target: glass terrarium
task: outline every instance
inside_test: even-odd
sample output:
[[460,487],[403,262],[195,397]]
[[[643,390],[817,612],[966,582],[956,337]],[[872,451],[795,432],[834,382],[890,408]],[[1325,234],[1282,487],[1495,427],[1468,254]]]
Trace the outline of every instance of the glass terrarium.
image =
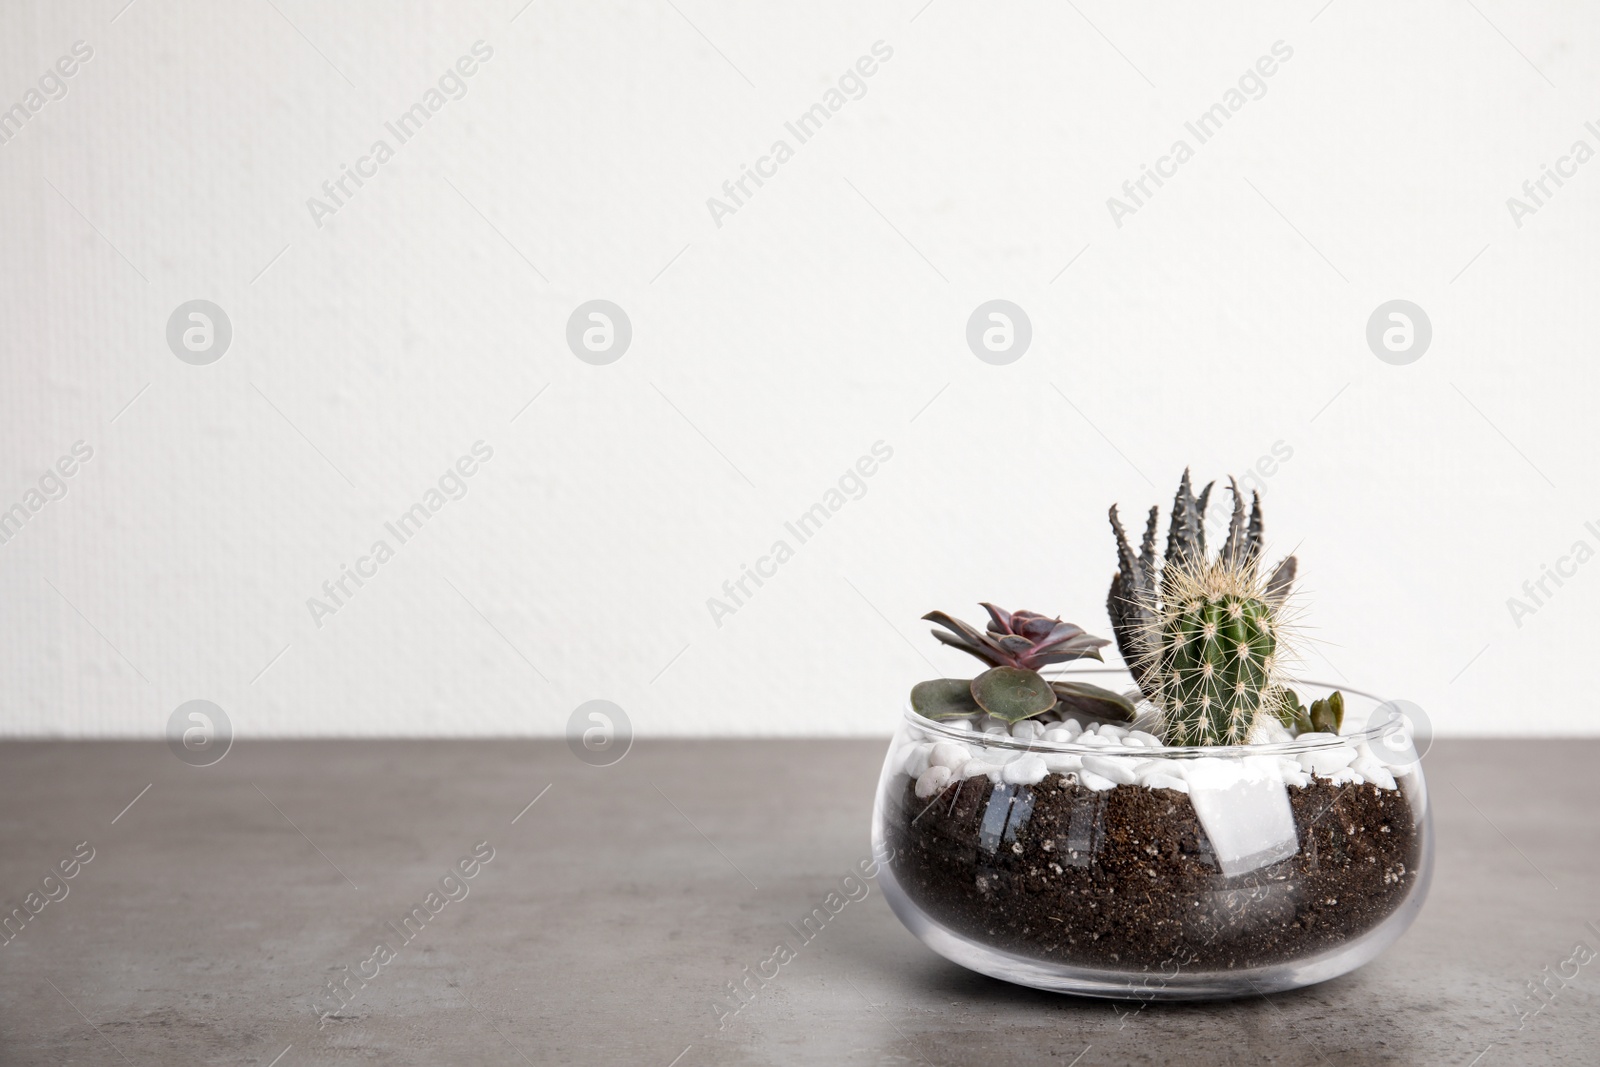
[[[1403,722],[1383,712],[1378,700],[1344,689],[1354,719],[1370,725],[1338,735],[1312,732],[1272,744],[1172,747],[1129,725],[1091,724],[1087,731],[1070,715],[1004,725],[979,716],[936,723],[907,708],[883,767],[874,814],[874,847],[890,857],[880,877],[888,902],[905,925],[935,951],[964,967],[1041,989],[1138,1000],[1237,996],[1299,987],[1333,978],[1369,961],[1398,938],[1419,911],[1431,875],[1431,826],[1421,765]],[[1111,688],[1132,684],[1126,672],[1073,671]],[[1318,694],[1328,688],[1300,681],[1299,688]]]

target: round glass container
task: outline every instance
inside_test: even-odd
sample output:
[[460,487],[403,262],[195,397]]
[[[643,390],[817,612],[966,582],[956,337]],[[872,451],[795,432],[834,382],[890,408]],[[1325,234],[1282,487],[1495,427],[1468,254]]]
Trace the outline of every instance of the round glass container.
[[[883,767],[872,821],[874,848],[886,861],[879,878],[893,911],[916,936],[951,961],[993,977],[1041,989],[1140,1001],[1231,997],[1302,987],[1341,975],[1371,960],[1403,934],[1421,907],[1431,875],[1431,823],[1421,763],[1404,721],[1377,699],[1344,686],[1347,733],[1306,735],[1277,743],[1216,747],[1170,747],[1123,724],[1085,735],[1068,722],[1022,723],[1006,732],[985,720],[931,721],[906,708]],[[1127,672],[1100,670],[1061,673],[1119,691],[1133,687]],[[1308,705],[1333,687],[1296,679],[1295,688]]]

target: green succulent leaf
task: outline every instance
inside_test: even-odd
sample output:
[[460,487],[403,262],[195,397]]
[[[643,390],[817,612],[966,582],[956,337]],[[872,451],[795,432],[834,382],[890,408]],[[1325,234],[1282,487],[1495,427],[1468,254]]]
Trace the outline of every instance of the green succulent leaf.
[[1340,732],[1344,715],[1344,699],[1341,691],[1336,691],[1326,698],[1313,701],[1309,714],[1309,720],[1312,730],[1336,734]]
[[1268,706],[1273,709],[1277,718],[1292,735],[1313,731],[1312,721],[1309,713],[1294,690],[1284,687],[1275,687],[1268,692],[1271,702]]
[[972,680],[970,684],[971,696],[978,706],[991,715],[1013,723],[1035,716],[1055,706],[1058,697],[1050,684],[1035,671],[1022,668],[1008,667],[995,667]]
[[971,680],[943,678],[916,683],[911,692],[912,708],[919,714],[927,718],[937,720],[956,718],[977,714],[980,710],[971,693]]
[[1136,709],[1131,702],[1121,695],[1106,689],[1082,682],[1057,680],[1049,683],[1059,701],[1061,713],[1089,717],[1100,721],[1119,722],[1132,722],[1136,716]]

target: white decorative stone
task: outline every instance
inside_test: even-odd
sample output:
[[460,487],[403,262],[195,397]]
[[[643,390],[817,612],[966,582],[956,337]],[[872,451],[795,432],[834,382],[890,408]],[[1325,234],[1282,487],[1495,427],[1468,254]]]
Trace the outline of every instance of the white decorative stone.
[[1299,852],[1298,836],[1287,792],[1275,757],[1255,755],[1238,758],[1203,757],[1187,762],[1186,779],[1194,809],[1211,843],[1217,861],[1225,877],[1235,877],[1288,858]]
[[1087,730],[1076,739],[1076,742],[1080,744],[1101,747],[1109,747],[1115,743],[1110,739]]
[[915,790],[916,797],[924,799],[931,797],[942,791],[951,782],[953,775],[951,769],[945,766],[933,766],[917,777]]
[[930,766],[942,766],[953,770],[962,766],[971,758],[971,754],[965,745],[947,741],[935,744],[930,752],[928,761]]
[[1348,767],[1357,757],[1358,753],[1351,747],[1338,746],[1338,747],[1321,748],[1301,753],[1298,758],[1302,769],[1319,776],[1326,777],[1334,775]]
[[1083,757],[1075,754],[1054,754],[1046,753],[1042,757],[1048,770],[1055,773],[1063,773],[1075,772],[1081,769],[1083,765]]
[[1074,718],[1067,718],[1062,721],[1061,726],[1070,732],[1075,736],[1082,733],[1084,729],[1081,723]]
[[1168,772],[1174,761],[1147,759],[1131,761],[1136,779],[1139,784],[1146,784],[1151,777],[1159,775],[1166,775],[1170,777],[1179,777]]
[[1247,734],[1247,744],[1275,744],[1294,740],[1287,729],[1275,717],[1263,716],[1252,724]]
[[996,765],[981,758],[974,758],[969,760],[959,769],[958,774],[963,780],[991,773],[998,769]]
[[1086,770],[1079,773],[1079,780],[1086,787],[1095,791],[1106,791],[1114,788],[1118,783]]
[[1170,789],[1185,793],[1191,792],[1185,780],[1163,773],[1155,773],[1144,779],[1142,784],[1151,789]]
[[1005,765],[1001,773],[1002,780],[1010,784],[1032,785],[1042,781],[1048,772],[1045,762],[1040,756],[1030,754],[1021,757]]
[[1146,747],[1155,748],[1163,747],[1163,742],[1153,734],[1139,729],[1131,729],[1125,739],[1125,743],[1137,740]]
[[1135,761],[1126,757],[1103,756],[1096,754],[1082,756],[1084,770],[1120,784],[1134,784],[1137,779]]
[[906,773],[918,779],[929,767],[929,757],[934,746],[927,743],[918,743],[910,748],[903,765]]
[[1098,731],[1099,736],[1120,742],[1129,732],[1127,729],[1109,724],[1099,724]]
[[1372,781],[1374,771],[1384,770],[1383,765],[1374,758],[1367,756],[1363,756],[1358,753],[1357,758],[1350,765],[1349,769],[1355,773],[1361,775],[1364,780]]
[[1068,742],[1072,740],[1074,735],[1070,731],[1058,726],[1054,726],[1047,729],[1044,734],[1044,740],[1057,743]]
[[1042,725],[1032,720],[1022,720],[1012,725],[1011,736],[1018,739],[1027,740],[1032,740],[1042,736],[1043,730]]

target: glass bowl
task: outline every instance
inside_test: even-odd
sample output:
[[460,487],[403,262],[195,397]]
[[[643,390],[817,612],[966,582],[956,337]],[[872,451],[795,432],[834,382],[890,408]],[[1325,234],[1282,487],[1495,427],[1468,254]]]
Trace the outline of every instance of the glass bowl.
[[[1371,960],[1401,936],[1422,906],[1431,876],[1433,834],[1421,764],[1407,730],[1377,698],[1340,686],[1346,701],[1345,733],[1305,735],[1278,743],[1215,747],[1165,747],[1148,734],[1075,735],[1071,722],[1020,723],[1008,735],[982,721],[935,722],[906,709],[883,766],[873,817],[873,848],[888,858],[879,876],[886,898],[901,921],[930,948],[959,965],[1004,980],[1045,990],[1140,1001],[1222,998],[1304,987],[1345,973]],[[1061,673],[1118,691],[1134,688],[1128,673],[1110,669]],[[1296,679],[1293,686],[1307,704],[1335,687]]]

